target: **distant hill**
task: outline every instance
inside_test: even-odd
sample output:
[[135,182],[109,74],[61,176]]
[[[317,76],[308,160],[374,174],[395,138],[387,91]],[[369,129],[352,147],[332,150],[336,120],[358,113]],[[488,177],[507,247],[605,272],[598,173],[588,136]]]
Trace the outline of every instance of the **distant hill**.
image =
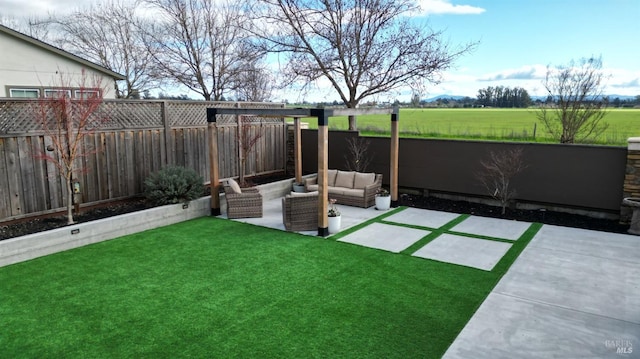
[[[635,100],[636,96],[620,95],[614,94],[610,94],[608,95],[604,95],[604,97],[608,97],[610,101],[615,99],[618,98],[622,101]],[[548,96],[531,96],[532,101],[540,100],[541,101],[545,101],[547,97]]]
[[[450,95],[444,94],[425,99],[423,100],[427,103],[445,99],[460,100],[467,97],[474,99],[478,98],[474,96],[470,96]],[[634,100],[637,96],[619,95],[615,94],[605,95],[611,100],[618,98],[623,101],[630,100]],[[545,101],[548,96],[531,96],[532,101],[540,100],[541,101]]]
[[[428,98],[423,101],[428,102],[435,102],[439,100],[446,99],[460,100],[466,97],[470,97],[468,96],[450,95],[443,94],[445,95],[439,95],[434,97]],[[475,97],[471,97],[473,99],[475,99]]]

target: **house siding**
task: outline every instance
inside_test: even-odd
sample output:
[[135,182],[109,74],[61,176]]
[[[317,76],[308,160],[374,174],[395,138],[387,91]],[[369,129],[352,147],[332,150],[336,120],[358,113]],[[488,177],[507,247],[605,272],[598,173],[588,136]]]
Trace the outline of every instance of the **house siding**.
[[82,81],[82,70],[84,69],[86,73],[85,87],[91,87],[98,82],[103,90],[103,97],[109,99],[115,98],[115,79],[104,73],[97,71],[56,53],[47,50],[36,45],[20,39],[0,31],[0,53],[4,55],[0,59],[0,97],[10,97],[9,88],[34,88],[38,89],[56,87],[70,87],[77,88]]

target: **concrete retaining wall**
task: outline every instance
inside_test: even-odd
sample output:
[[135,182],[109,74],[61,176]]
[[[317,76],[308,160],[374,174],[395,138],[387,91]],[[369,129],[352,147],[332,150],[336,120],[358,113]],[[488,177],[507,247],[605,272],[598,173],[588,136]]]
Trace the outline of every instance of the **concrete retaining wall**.
[[210,215],[210,197],[204,197],[190,202],[187,208],[183,208],[183,204],[168,205],[80,224],[68,226],[48,231],[0,241],[0,267],[79,247],[112,239],[126,235],[164,226],[195,218]]
[[[189,202],[187,207],[183,209],[183,204],[168,205],[80,224],[0,241],[0,267],[71,249],[120,237],[126,235],[173,224],[196,218],[211,215],[210,196],[208,196]],[[289,179],[258,186],[264,200],[281,197],[290,192],[292,187],[293,179]],[[221,198],[221,212],[226,214],[226,202],[222,193]]]

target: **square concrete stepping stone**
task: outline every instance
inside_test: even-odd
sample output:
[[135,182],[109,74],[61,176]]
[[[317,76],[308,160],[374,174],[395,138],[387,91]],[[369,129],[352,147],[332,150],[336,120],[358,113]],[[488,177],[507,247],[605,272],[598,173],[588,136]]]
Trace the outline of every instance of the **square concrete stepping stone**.
[[338,241],[360,245],[372,248],[380,249],[396,253],[398,253],[407,248],[430,233],[429,231],[378,223],[373,223],[359,230],[339,239]]
[[461,236],[449,234],[443,234],[438,237],[414,253],[413,256],[471,267],[489,271],[493,268],[509,249],[512,244],[502,242]]
[[516,240],[530,227],[531,223],[511,220],[475,216],[471,216],[466,219],[451,229],[451,231],[485,236],[511,240]]
[[384,221],[406,224],[431,228],[437,228],[441,227],[447,223],[460,216],[459,214],[422,209],[412,208],[408,208],[400,212],[385,218]]

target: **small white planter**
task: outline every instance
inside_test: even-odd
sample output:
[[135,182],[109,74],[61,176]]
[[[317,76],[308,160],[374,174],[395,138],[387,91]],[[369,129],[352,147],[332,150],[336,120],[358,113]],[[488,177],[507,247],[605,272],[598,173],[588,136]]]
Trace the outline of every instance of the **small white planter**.
[[294,181],[293,186],[293,191],[295,192],[302,193],[306,192],[306,188],[305,188],[304,184],[296,184]]
[[375,208],[378,210],[382,210],[387,211],[390,207],[391,200],[391,196],[376,196],[375,199]]
[[341,215],[333,217],[328,217],[328,230],[330,234],[333,234],[339,232],[341,228]]

